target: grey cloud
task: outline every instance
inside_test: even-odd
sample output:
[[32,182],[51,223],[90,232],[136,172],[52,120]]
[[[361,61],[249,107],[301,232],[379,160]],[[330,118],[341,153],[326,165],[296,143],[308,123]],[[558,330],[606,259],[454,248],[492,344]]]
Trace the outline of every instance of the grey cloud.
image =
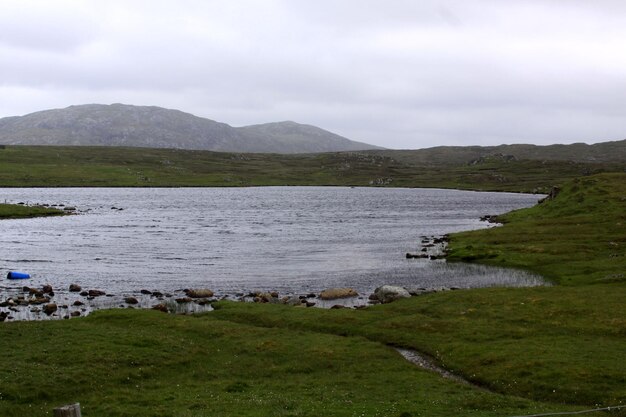
[[86,102],[149,104],[178,109],[235,125],[241,125],[288,119],[315,124],[351,138],[389,147],[410,148],[448,144],[491,144],[520,141],[537,143],[608,140],[623,137],[620,116],[626,104],[626,60],[623,56],[621,42],[626,36],[626,7],[619,2],[495,1],[355,1],[247,1],[231,2],[188,0],[175,3],[143,1],[101,1],[84,1],[77,10],[74,2],[54,2],[57,7],[35,8],[42,2],[8,1],[12,12],[0,17],[0,59],[3,63],[0,87],[0,109],[4,116]]

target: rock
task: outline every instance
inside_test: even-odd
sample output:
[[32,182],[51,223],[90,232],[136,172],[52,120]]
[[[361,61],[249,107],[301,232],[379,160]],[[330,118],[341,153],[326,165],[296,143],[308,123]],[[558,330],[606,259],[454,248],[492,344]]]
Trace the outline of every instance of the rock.
[[279,293],[275,291],[271,291],[273,292],[270,292],[271,297],[273,298],[277,298],[279,297]]
[[163,293],[158,291],[154,291],[153,293],[152,291],[152,296],[159,298],[163,297]]
[[449,236],[447,235],[442,236],[437,238],[434,238],[433,242],[436,244],[439,244],[444,243],[449,241]]
[[5,312],[0,312],[0,322],[4,322],[8,316],[9,314]]
[[81,313],[78,311],[73,311],[71,314],[72,317],[77,317],[81,316]]
[[53,293],[53,289],[51,285],[44,285],[42,288],[43,293],[47,293],[48,294]]
[[214,296],[214,292],[208,289],[187,289],[184,291],[188,297],[195,298],[210,298]]
[[90,296],[89,295],[88,291],[83,291],[79,293],[81,294],[80,295],[84,297]]
[[307,307],[312,307],[316,305],[316,303],[315,302],[311,302],[307,301],[308,302],[304,303],[306,306]]
[[84,303],[78,300],[74,301],[73,305],[76,306],[83,306],[84,304]]
[[539,200],[538,202],[539,204],[544,203],[544,202],[553,200],[557,197],[560,192],[561,191],[559,187],[555,186],[553,186],[550,191],[548,195],[544,198]]
[[151,295],[152,293],[151,291],[144,289],[143,288],[140,292],[141,294],[146,295]]
[[426,254],[420,253],[422,254],[416,254],[406,253],[405,257],[407,258],[405,259],[421,259],[428,258],[428,255]]
[[158,304],[153,306],[152,309],[160,311],[167,313],[169,311],[167,305],[164,303],[160,303]]
[[140,302],[137,299],[137,298],[130,296],[132,297],[127,297],[124,299],[125,303],[130,304],[137,304]]
[[80,285],[76,284],[70,284],[69,289],[70,292],[80,292],[82,291],[82,287]]
[[330,309],[343,309],[347,308],[346,306],[338,304],[331,306]]
[[56,304],[52,303],[48,304],[46,304],[43,308],[43,312],[47,315],[49,316],[55,312],[56,312],[58,308]]
[[28,288],[30,289],[28,291],[30,295],[37,297],[42,297],[44,293],[44,292],[36,288]]
[[324,290],[320,293],[320,298],[323,300],[331,300],[341,298],[355,297],[359,294],[352,288],[332,288]]
[[99,290],[89,290],[88,292],[88,296],[90,297],[94,297],[103,296],[107,294],[103,291]]
[[182,298],[176,298],[175,301],[180,304],[183,303],[188,303],[193,301],[193,299],[189,297],[184,297]]
[[43,297],[38,297],[34,299],[29,301],[29,304],[31,304],[35,305],[48,303],[50,300],[50,299]]
[[307,299],[301,299],[300,297],[292,296],[286,296],[281,299],[281,303],[288,305],[296,306],[302,304]]
[[67,206],[62,210],[69,211],[76,211],[76,208],[71,206]]
[[384,303],[388,303],[404,298],[410,298],[411,294],[404,288],[399,286],[384,285],[375,289],[374,294],[377,300],[384,304]]
[[261,293],[257,296],[260,300],[260,302],[265,303],[273,303],[278,301],[278,299],[274,297],[273,297],[272,293],[266,292],[262,293]]

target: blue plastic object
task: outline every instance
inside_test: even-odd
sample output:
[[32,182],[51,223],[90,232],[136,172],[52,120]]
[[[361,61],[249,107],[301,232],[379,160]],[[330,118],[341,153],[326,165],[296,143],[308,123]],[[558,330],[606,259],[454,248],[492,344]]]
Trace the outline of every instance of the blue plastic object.
[[13,271],[12,271],[7,274],[7,278],[10,279],[26,279],[30,278],[30,275],[28,273]]

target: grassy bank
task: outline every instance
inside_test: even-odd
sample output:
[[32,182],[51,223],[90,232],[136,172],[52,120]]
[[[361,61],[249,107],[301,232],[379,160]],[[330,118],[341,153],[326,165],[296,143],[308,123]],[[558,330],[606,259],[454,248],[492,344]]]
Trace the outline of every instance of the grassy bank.
[[486,159],[476,164],[465,161],[438,159],[430,164],[411,157],[411,151],[381,151],[330,153],[302,155],[242,154],[160,149],[93,147],[47,147],[9,146],[0,151],[0,187],[120,186],[231,186],[288,185],[340,185],[363,186],[432,187],[507,191],[545,192],[553,185],[578,176],[626,169],[625,163],[590,163],[559,161]]
[[[626,404],[626,311],[625,252],[626,174],[605,174],[572,182],[552,201],[507,215],[503,227],[451,236],[450,258],[527,268],[544,274],[559,286],[518,289],[496,288],[431,294],[361,310],[326,310],[267,305],[219,302],[214,312],[196,316],[173,316],[151,311],[120,310],[99,312],[86,318],[55,322],[3,323],[0,327],[0,416],[45,416],[57,404],[80,401],[85,416],[501,416],[515,416]],[[390,346],[408,347],[432,356],[440,365],[459,374],[481,388],[463,385],[407,363]],[[610,415],[626,416],[626,409]]]
[[512,212],[498,218],[507,226],[494,229],[456,234],[450,242],[449,260],[474,261],[490,264],[525,268],[539,273],[556,283],[564,285],[583,285],[607,283],[626,283],[626,174],[604,174],[598,176],[581,178],[565,184],[557,198],[531,208]]
[[[201,317],[173,316],[153,311],[116,310],[96,313],[84,319],[56,322],[5,323],[0,327],[3,358],[0,367],[0,414],[4,416],[45,416],[58,404],[80,401],[85,416],[401,416],[446,416],[454,415],[495,416],[512,415],[519,412],[552,409],[556,406],[490,393],[444,380],[439,376],[409,364],[390,348],[363,337],[347,337],[305,329],[272,328],[218,319],[210,313]],[[300,312],[305,318],[307,310],[285,309],[268,309],[261,307],[258,312],[274,317]],[[327,316],[337,320],[346,314],[339,315]]]
[[453,235],[450,244],[450,259],[487,263],[501,266],[520,267],[539,272],[560,286],[519,289],[487,289],[437,294],[355,312],[314,312],[303,316],[298,312],[286,311],[277,319],[274,312],[260,310],[255,306],[225,306],[216,313],[217,317],[269,327],[306,328],[328,333],[357,335],[384,343],[413,348],[437,358],[440,363],[479,385],[504,394],[544,401],[593,406],[626,404],[626,264],[626,174],[606,174],[577,180],[565,185],[557,198],[532,208],[515,211],[501,218],[507,223],[502,227]]
[[0,204],[0,219],[9,219],[30,218],[34,217],[57,216],[66,214],[61,210],[39,206],[31,206],[11,204]]

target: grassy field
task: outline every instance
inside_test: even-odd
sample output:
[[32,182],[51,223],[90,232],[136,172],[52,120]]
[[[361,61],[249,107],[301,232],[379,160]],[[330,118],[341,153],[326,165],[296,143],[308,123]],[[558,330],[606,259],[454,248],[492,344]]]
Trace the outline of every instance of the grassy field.
[[[449,259],[525,268],[545,275],[556,285],[536,288],[492,288],[431,294],[361,310],[324,310],[271,305],[219,302],[216,311],[198,316],[174,316],[152,311],[123,310],[99,312],[85,318],[53,322],[3,323],[0,327],[0,416],[46,416],[57,405],[79,401],[85,416],[501,416],[515,416],[626,405],[626,218],[626,174],[604,174],[568,182],[554,200],[503,216],[504,227],[452,235]],[[431,356],[440,365],[472,382],[475,386],[459,384],[408,363],[390,347],[407,347]],[[626,408],[609,415],[626,417]]]
[[333,153],[303,155],[241,154],[159,149],[92,147],[41,147],[9,146],[0,150],[0,187],[96,186],[236,186],[285,185],[334,185],[456,188],[507,191],[544,192],[554,185],[579,176],[610,171],[624,171],[626,163],[588,163],[534,160],[505,161],[495,158],[476,163],[452,161],[448,162],[425,163],[411,158],[409,153],[382,151]]

